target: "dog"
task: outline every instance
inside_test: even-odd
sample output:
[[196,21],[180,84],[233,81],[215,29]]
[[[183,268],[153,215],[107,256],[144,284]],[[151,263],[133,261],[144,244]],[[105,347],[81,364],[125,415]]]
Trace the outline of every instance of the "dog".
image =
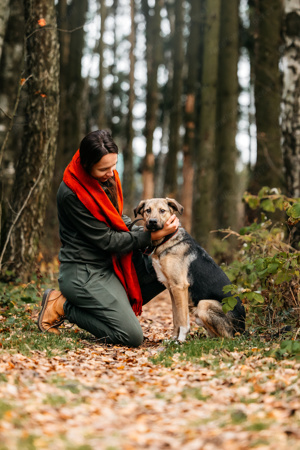
[[[238,297],[237,303],[233,310],[225,314],[222,308],[222,299],[231,294],[223,294],[223,287],[232,283],[223,271],[208,254],[188,233],[184,228],[180,227],[176,232],[158,241],[154,241],[147,253],[152,255],[152,263],[159,281],[169,290],[172,303],[173,323],[172,339],[184,342],[190,329],[189,310],[194,308],[196,323],[205,328],[210,337],[232,337],[237,333],[243,333],[245,329],[245,311],[241,301]],[[143,218],[145,230],[154,231],[162,229],[166,221],[176,212],[182,214],[184,208],[176,200],[169,198],[154,198],[147,200],[142,200],[134,210],[135,218],[140,214]]]

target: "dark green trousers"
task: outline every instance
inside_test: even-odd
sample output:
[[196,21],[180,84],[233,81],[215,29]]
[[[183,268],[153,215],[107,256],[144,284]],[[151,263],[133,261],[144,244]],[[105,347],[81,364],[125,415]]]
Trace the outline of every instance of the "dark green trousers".
[[[101,339],[106,343],[118,344],[135,347],[139,346],[143,340],[143,333],[139,322],[132,309],[125,291],[121,283],[115,274],[111,264],[105,268],[92,264],[62,263],[60,267],[59,284],[61,292],[67,299],[64,305],[65,314],[68,320]],[[158,281],[150,260],[145,258],[140,252],[135,252],[133,259],[140,285],[144,304],[164,290],[165,286]]]

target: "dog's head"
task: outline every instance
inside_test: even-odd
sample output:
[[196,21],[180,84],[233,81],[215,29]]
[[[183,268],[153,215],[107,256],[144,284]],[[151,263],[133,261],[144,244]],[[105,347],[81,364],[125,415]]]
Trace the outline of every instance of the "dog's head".
[[175,212],[179,212],[179,214],[182,214],[184,208],[176,200],[169,198],[155,198],[147,200],[142,200],[139,204],[134,210],[135,217],[139,214],[141,214],[144,220],[144,224],[145,228],[151,231],[155,231],[159,230],[163,228],[165,223]]

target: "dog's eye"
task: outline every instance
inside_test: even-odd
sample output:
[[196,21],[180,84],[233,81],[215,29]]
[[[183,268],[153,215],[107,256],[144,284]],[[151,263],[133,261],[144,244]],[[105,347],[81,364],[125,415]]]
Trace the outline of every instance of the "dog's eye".
[[160,208],[160,212],[163,213],[167,210],[161,209]]
[[146,213],[150,213],[151,212],[151,208],[149,208],[145,210]]

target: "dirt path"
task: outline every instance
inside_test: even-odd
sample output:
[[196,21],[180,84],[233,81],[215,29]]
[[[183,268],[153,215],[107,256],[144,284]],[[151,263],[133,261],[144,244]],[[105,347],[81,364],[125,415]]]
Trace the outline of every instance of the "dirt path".
[[170,368],[153,364],[150,359],[163,350],[162,340],[170,335],[171,325],[171,309],[169,297],[162,295],[153,302],[145,306],[141,321],[146,339],[141,348],[107,347],[88,341],[84,349],[68,352],[63,356],[47,358],[43,352],[32,352],[32,356],[0,354],[0,450],[9,449],[70,449],[74,450],[104,449],[108,450],[159,449],[213,450],[222,449],[284,449],[295,450],[300,449],[300,395],[299,372],[300,364],[293,361],[278,362],[272,358],[263,358],[253,348],[253,355],[245,359],[241,353],[236,351],[220,358],[210,355],[202,357],[201,365],[188,362],[181,362],[175,353]]

